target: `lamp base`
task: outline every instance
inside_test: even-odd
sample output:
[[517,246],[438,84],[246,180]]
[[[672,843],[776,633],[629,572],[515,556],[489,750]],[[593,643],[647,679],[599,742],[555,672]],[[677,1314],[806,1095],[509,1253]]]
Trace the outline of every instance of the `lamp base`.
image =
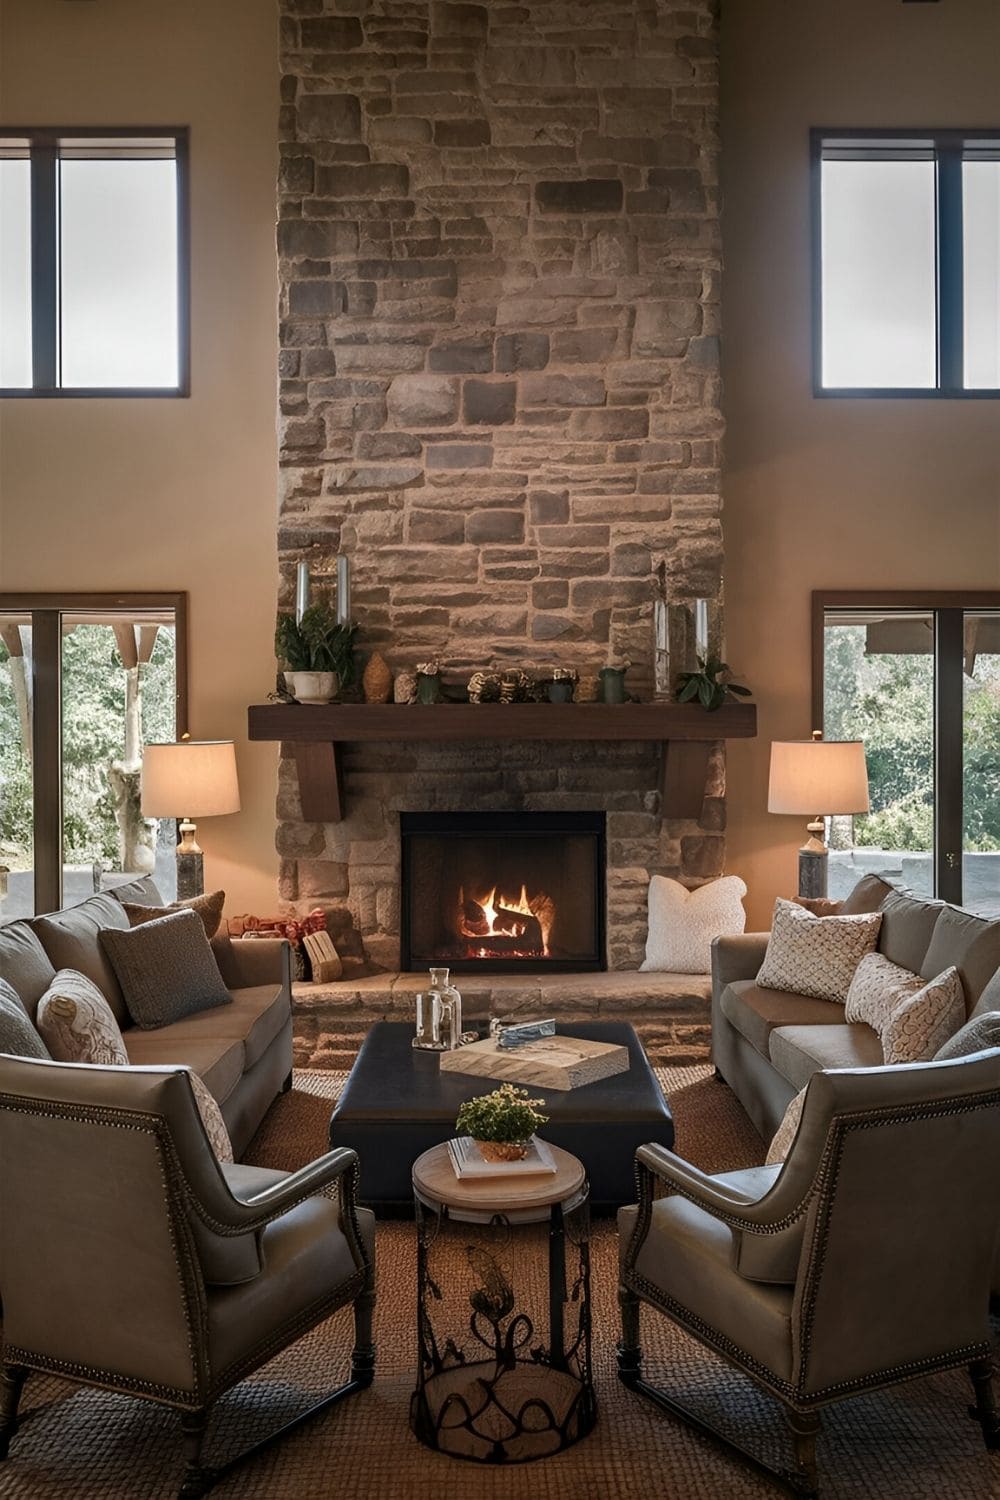
[[825,847],[820,851],[805,847],[798,850],[798,895],[803,898],[816,899],[828,897],[828,852]]
[[200,849],[196,852],[182,852],[178,850],[176,860],[177,880],[177,900],[187,900],[204,894],[203,854]]

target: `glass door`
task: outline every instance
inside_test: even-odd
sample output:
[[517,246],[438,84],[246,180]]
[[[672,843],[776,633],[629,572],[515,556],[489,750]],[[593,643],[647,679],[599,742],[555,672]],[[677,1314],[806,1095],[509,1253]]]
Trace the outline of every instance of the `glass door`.
[[30,615],[0,611],[0,922],[34,914],[34,843],[32,747],[33,731],[32,694],[32,632]]
[[965,611],[964,620],[963,766],[962,849],[963,905],[978,915],[1000,917],[1000,611]]

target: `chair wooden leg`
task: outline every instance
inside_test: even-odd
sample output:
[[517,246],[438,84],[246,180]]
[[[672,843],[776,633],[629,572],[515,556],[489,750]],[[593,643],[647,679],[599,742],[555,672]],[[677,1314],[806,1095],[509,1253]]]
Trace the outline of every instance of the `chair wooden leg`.
[[973,1384],[975,1395],[975,1405],[970,1408],[970,1415],[980,1422],[986,1447],[991,1450],[1000,1449],[1000,1414],[998,1414],[992,1381],[993,1371],[992,1361],[988,1357],[974,1362],[968,1367]]
[[634,1387],[641,1378],[640,1313],[640,1304],[638,1296],[624,1285],[620,1285],[618,1292],[622,1333],[617,1348],[618,1376],[626,1386]]
[[202,1465],[202,1454],[209,1416],[208,1410],[181,1413],[181,1422],[185,1456],[187,1465],[179,1493],[179,1500],[196,1500],[208,1493],[218,1476]]
[[10,1441],[17,1429],[17,1416],[19,1400],[28,1372],[26,1367],[6,1365],[0,1368],[0,1460],[7,1459]]
[[373,1317],[375,1294],[373,1290],[367,1288],[354,1302],[355,1339],[351,1360],[351,1380],[361,1387],[370,1386],[374,1377],[376,1350],[373,1340]]
[[795,1460],[795,1469],[792,1478],[792,1484],[797,1494],[806,1497],[815,1497],[818,1492],[818,1474],[815,1449],[817,1436],[820,1428],[820,1418],[816,1413],[795,1411],[785,1408],[785,1418],[793,1440]]

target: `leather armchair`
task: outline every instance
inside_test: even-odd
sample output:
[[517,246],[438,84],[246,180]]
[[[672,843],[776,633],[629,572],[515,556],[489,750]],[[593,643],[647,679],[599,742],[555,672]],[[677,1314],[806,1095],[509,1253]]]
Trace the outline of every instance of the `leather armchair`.
[[[862,1391],[967,1363],[972,1377],[978,1418],[988,1448],[1000,1448],[1000,1426],[993,1398],[988,1296],[1000,1211],[993,1183],[1000,1154],[1000,1048],[951,1062],[819,1072],[810,1080],[797,1136],[784,1164],[710,1176],[657,1145],[644,1146],[637,1155],[638,1203],[619,1212],[622,1329],[618,1371],[623,1382],[722,1442],[730,1451],[806,1495],[817,1494],[815,1451],[819,1408]],[[642,1377],[638,1313],[642,1301],[668,1316],[782,1400],[794,1440],[796,1460],[793,1471],[774,1471]]]
[[188,1463],[179,1494],[203,1495],[224,1472],[203,1463],[202,1446],[211,1406],[219,1396],[347,1302],[354,1306],[355,1336],[349,1380],[298,1418],[304,1420],[373,1379],[374,1225],[372,1215],[356,1207],[358,1160],[353,1150],[334,1150],[294,1173],[218,1164],[207,1141],[186,1071],[159,1067],[107,1068],[0,1057],[0,1173],[4,1187],[0,1224],[0,1292],[3,1304],[5,1362],[0,1380],[0,1457],[6,1458],[16,1428],[18,1396],[29,1370],[39,1370],[161,1403],[180,1412]]

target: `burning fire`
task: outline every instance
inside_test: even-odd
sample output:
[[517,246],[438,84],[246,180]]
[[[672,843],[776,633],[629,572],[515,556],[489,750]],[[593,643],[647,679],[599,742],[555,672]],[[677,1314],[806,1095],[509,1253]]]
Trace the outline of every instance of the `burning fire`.
[[[504,939],[503,948],[505,955],[519,957],[550,956],[549,940],[555,915],[555,904],[544,892],[530,898],[523,881],[519,895],[511,896],[499,891],[495,884],[488,892],[467,898],[463,887],[459,893],[459,930],[461,935],[479,945],[471,956],[491,957],[496,955],[496,948],[489,945],[488,939]],[[520,950],[509,941],[527,937],[525,948]],[[482,915],[469,916],[470,905]]]

